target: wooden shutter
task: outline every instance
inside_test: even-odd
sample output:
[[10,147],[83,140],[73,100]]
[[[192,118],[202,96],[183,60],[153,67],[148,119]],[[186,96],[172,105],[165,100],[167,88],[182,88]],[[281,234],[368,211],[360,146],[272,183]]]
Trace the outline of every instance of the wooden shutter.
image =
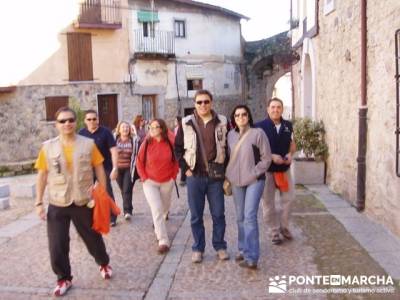
[[67,33],[68,57],[69,79],[71,81],[80,81],[93,80],[92,48],[91,39],[91,33]]
[[46,120],[49,121],[53,121],[55,120],[55,116],[54,116],[58,109],[64,106],[68,106],[68,102],[69,98],[68,96],[55,96],[53,97],[45,97],[46,113]]

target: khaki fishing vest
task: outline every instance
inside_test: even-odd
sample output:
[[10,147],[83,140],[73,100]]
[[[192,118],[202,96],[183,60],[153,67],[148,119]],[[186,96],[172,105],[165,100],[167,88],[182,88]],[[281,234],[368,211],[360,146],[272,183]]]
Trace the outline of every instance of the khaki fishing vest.
[[94,140],[78,135],[77,134],[74,147],[72,171],[68,171],[64,154],[62,148],[59,136],[44,143],[43,148],[47,159],[48,171],[47,186],[50,204],[61,207],[67,207],[73,203],[79,206],[83,206],[87,204],[89,200],[88,190],[93,183],[93,169],[91,161],[94,144]]

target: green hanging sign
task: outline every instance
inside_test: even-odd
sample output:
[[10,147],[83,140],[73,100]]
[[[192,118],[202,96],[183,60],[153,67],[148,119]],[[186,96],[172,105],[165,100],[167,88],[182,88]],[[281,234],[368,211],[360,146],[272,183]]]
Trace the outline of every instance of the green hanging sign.
[[145,11],[138,11],[137,15],[138,17],[138,21],[143,23],[144,22],[159,22],[158,13],[159,12]]

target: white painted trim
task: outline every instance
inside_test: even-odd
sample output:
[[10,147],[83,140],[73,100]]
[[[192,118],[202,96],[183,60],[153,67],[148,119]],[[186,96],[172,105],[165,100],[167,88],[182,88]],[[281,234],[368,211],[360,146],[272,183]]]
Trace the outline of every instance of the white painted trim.
[[305,92],[305,84],[304,80],[305,70],[305,66],[306,56],[308,55],[310,59],[311,75],[311,117],[314,121],[316,118],[316,74],[315,57],[315,53],[311,38],[305,38],[303,42],[303,50],[301,62],[301,105],[300,103],[301,111],[301,116],[304,117],[305,113],[305,104],[304,100]]

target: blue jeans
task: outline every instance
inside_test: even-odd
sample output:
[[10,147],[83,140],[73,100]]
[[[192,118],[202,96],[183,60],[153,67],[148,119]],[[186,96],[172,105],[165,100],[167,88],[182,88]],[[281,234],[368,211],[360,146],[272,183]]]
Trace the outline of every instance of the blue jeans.
[[205,204],[205,197],[207,196],[210,211],[212,218],[213,224],[212,243],[213,247],[216,251],[227,248],[226,242],[224,239],[226,223],[225,220],[224,193],[223,195],[222,181],[215,181],[207,177],[199,176],[188,176],[186,180],[187,186],[189,208],[191,213],[191,226],[194,243],[192,246],[192,251],[204,252],[205,248],[205,230],[203,220],[203,216]]
[[233,186],[232,189],[235,205],[237,218],[238,232],[238,244],[239,252],[241,252],[247,262],[257,263],[259,258],[259,233],[257,217],[260,200],[264,189],[265,180],[257,180],[256,182],[244,187]]

